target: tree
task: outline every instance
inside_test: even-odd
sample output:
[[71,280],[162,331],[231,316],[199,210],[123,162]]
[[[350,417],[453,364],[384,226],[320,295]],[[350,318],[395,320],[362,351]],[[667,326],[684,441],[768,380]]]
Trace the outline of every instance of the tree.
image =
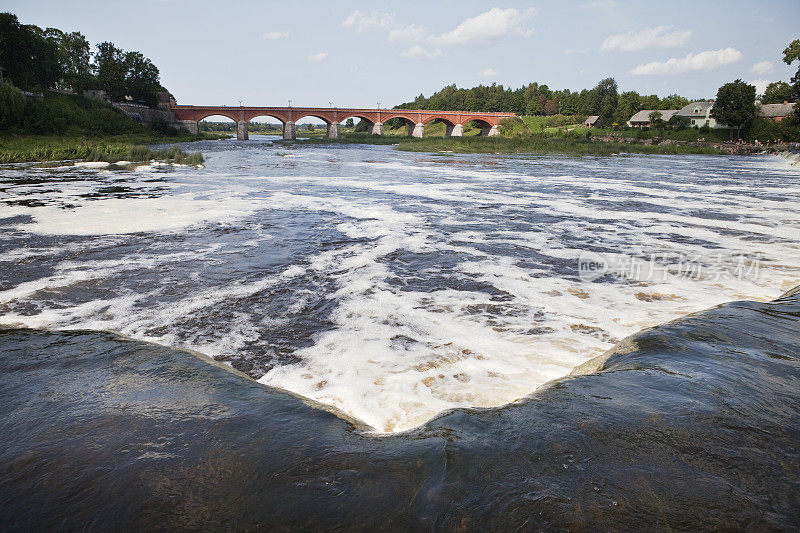
[[61,75],[61,69],[58,59],[58,52],[55,43],[45,38],[44,33],[41,29],[35,26],[21,25],[16,16],[10,13],[0,13],[0,73],[3,79],[21,89],[28,90],[42,90],[54,87]]
[[110,99],[115,100],[121,100],[126,96],[125,78],[126,70],[123,51],[115,47],[113,43],[105,41],[97,45],[98,50],[95,56],[93,67],[97,83],[101,89],[105,91]]
[[766,88],[763,96],[761,100],[763,104],[769,104],[782,103],[785,101],[793,100],[794,91],[791,85],[783,81],[779,81],[768,84]]
[[756,109],[755,102],[756,88],[738,79],[733,82],[727,83],[720,87],[717,93],[716,100],[711,111],[711,116],[723,125],[737,129],[737,138],[741,136],[741,129],[746,127],[756,118]]
[[110,42],[104,42],[99,44],[93,67],[95,72],[97,82],[101,89],[105,90],[110,99],[118,101],[130,96],[135,101],[154,107],[158,104],[157,92],[162,90],[159,80],[159,71],[151,61],[139,52],[125,52]]
[[655,128],[660,131],[664,129],[666,123],[662,118],[662,113],[657,110],[650,112],[649,117],[651,126]]
[[[800,62],[800,39],[796,39],[790,43],[788,47],[783,51],[784,55],[783,61],[788,65],[791,65],[795,61]],[[800,99],[800,64],[798,65],[798,70],[791,79],[793,92],[792,99],[796,101]],[[800,105],[795,105],[794,111],[789,118],[790,123],[796,125],[800,125]]]
[[126,89],[126,93],[136,101],[147,105],[151,107],[156,107],[158,100],[157,93],[161,88],[159,80],[159,71],[148,58],[144,57],[140,52],[128,52],[124,55],[123,64],[125,75],[124,85]]
[[[788,47],[783,52],[784,56],[783,60],[787,65],[791,65],[794,61],[800,61],[800,39],[796,39],[790,43]],[[793,83],[795,92],[793,96],[796,98],[800,97],[800,63],[798,66],[798,70],[791,79],[792,84]]]
[[591,90],[587,100],[586,115],[599,115],[598,122],[601,127],[607,127],[613,124],[614,120],[614,116],[618,103],[617,83],[613,78],[607,78],[602,80]]
[[689,100],[677,94],[672,94],[663,98],[660,105],[659,109],[665,110],[670,109],[680,109],[684,107],[690,103]]
[[635,91],[627,91],[619,94],[617,108],[615,114],[615,122],[622,124],[626,123],[634,114],[644,109],[641,96]]
[[61,68],[61,77],[56,84],[61,88],[77,91],[87,88],[91,81],[91,61],[90,44],[82,34],[78,32],[66,33],[54,28],[47,28],[44,32],[44,36],[54,44],[57,50],[57,58]]
[[682,115],[675,114],[669,119],[668,123],[672,129],[679,131],[688,128],[690,125],[690,118]]
[[348,118],[345,123],[345,127],[349,128],[353,128],[354,126],[354,122],[352,117],[350,118]]

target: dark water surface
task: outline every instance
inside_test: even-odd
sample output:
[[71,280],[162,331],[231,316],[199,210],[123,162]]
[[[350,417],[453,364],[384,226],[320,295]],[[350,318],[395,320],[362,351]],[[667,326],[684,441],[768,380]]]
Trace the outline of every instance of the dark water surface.
[[[463,530],[798,529],[800,483],[800,301],[796,292],[770,302],[800,282],[800,171],[776,157],[649,156],[581,157],[510,155],[408,154],[386,146],[280,146],[263,139],[197,143],[208,159],[204,168],[145,165],[133,168],[3,166],[0,170],[0,529],[190,529]],[[607,360],[593,358],[616,346]]]
[[0,331],[0,503],[0,526],[4,529],[229,529],[420,530],[658,529],[793,530],[800,524],[800,291],[770,303],[734,302],[627,338],[598,373],[557,381],[521,402],[503,408],[451,411],[412,431],[393,436],[374,436],[329,413],[190,353],[98,332],[55,332],[7,329]]
[[[228,364],[267,385],[283,388],[334,407],[385,433],[409,430],[453,407],[496,407],[517,400],[646,327],[733,300],[775,298],[800,281],[800,171],[777,157],[645,156],[587,157],[402,153],[387,146],[279,146],[262,137],[248,142],[218,141],[188,145],[206,154],[204,169],[145,165],[133,171],[84,167],[32,168],[23,165],[0,168],[0,325],[63,330],[112,330],[140,340],[196,350]],[[599,278],[581,276],[578,266],[585,255],[602,257],[610,268]]]

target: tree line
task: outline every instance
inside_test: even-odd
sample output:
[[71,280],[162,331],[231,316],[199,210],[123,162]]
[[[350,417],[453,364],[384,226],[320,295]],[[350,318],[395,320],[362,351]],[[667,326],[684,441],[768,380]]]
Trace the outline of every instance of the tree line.
[[[492,112],[511,112],[521,115],[595,115],[599,116],[598,125],[602,127],[623,127],[634,114],[642,110],[656,110],[679,109],[689,104],[690,100],[677,94],[672,94],[662,98],[655,95],[642,95],[635,91],[627,91],[619,93],[616,81],[612,78],[606,78],[597,83],[595,87],[579,91],[561,90],[552,90],[546,85],[534,82],[515,89],[496,84],[464,88],[449,85],[427,97],[421,94],[412,101],[396,106],[397,109],[426,109]],[[740,80],[720,86],[712,112],[720,123],[740,131],[755,123],[757,115],[755,87]],[[763,104],[790,102],[796,102],[800,96],[800,67],[790,82],[778,81],[769,84],[760,99]],[[800,61],[800,40],[794,40],[784,51],[784,62],[790,65],[795,61]],[[798,105],[785,126],[797,128],[800,124],[800,110]],[[674,127],[686,127],[681,122],[681,117],[673,117]]]
[[112,101],[120,101],[129,97],[135,102],[154,107],[158,104],[158,92],[164,90],[160,83],[158,68],[151,61],[138,51],[123,51],[110,42],[99,43],[93,54],[89,41],[79,32],[67,32],[54,28],[40,28],[34,25],[22,25],[15,14],[9,13],[0,13],[0,79],[22,90],[36,92],[51,89],[67,90],[79,93],[86,89],[102,89]]
[[618,92],[618,85],[612,77],[601,80],[594,88],[579,91],[561,90],[552,90],[545,84],[540,85],[535,82],[516,89],[506,88],[499,84],[483,85],[467,89],[449,85],[427,98],[421,94],[411,102],[400,104],[397,109],[422,109],[459,110],[489,112],[513,112],[519,115],[597,115],[601,126],[610,126],[614,123],[624,123],[634,114],[643,109],[676,109],[688,104],[689,100],[676,94],[661,98],[656,95],[642,95],[635,91]]

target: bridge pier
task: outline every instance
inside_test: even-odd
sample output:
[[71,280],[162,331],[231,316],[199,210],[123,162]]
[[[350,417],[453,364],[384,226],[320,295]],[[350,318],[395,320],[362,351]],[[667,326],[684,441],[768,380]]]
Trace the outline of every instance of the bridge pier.
[[417,123],[414,127],[411,134],[413,138],[414,137],[419,138],[423,138],[424,136],[425,127],[423,123]]
[[383,135],[383,124],[381,122],[377,122],[372,125],[371,133],[374,135]]
[[292,121],[288,121],[284,123],[283,130],[283,140],[296,140],[296,132],[295,123]]
[[327,138],[340,138],[340,124],[337,122],[330,122],[327,127]]
[[446,125],[446,131],[445,135],[448,137],[459,137],[463,136],[463,124],[457,124],[453,126]]
[[237,140],[248,140],[249,138],[248,125],[248,121],[242,120],[237,122]]
[[496,136],[500,135],[499,127],[498,125],[494,125],[489,129],[488,136]]
[[191,133],[196,135],[199,134],[199,129],[198,122],[191,120],[177,120],[171,125],[178,129],[186,129]]

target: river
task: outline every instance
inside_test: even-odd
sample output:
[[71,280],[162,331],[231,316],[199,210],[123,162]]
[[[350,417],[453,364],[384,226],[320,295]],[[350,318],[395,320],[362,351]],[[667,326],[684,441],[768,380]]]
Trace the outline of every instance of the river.
[[[587,157],[500,155],[410,154],[386,146],[330,145],[285,147],[271,144],[271,138],[255,136],[250,142],[221,141],[190,144],[186,148],[205,152],[205,168],[142,166],[136,172],[77,167],[38,169],[27,166],[0,170],[0,290],[0,324],[37,328],[113,330],[133,338],[196,350],[229,364],[267,385],[288,390],[338,409],[384,433],[415,428],[450,407],[495,407],[517,400],[642,329],[731,300],[775,298],[800,280],[800,173],[776,157],[645,156]],[[579,269],[584,258],[600,260],[602,273]]]
[[796,529],[800,518],[800,290],[790,290],[800,279],[800,172],[775,156],[570,156],[407,154],[386,146],[276,144],[255,135],[252,140],[192,143],[207,156],[204,168],[144,164],[125,170],[88,165],[8,165],[0,173],[0,530],[33,530],[503,530]]

